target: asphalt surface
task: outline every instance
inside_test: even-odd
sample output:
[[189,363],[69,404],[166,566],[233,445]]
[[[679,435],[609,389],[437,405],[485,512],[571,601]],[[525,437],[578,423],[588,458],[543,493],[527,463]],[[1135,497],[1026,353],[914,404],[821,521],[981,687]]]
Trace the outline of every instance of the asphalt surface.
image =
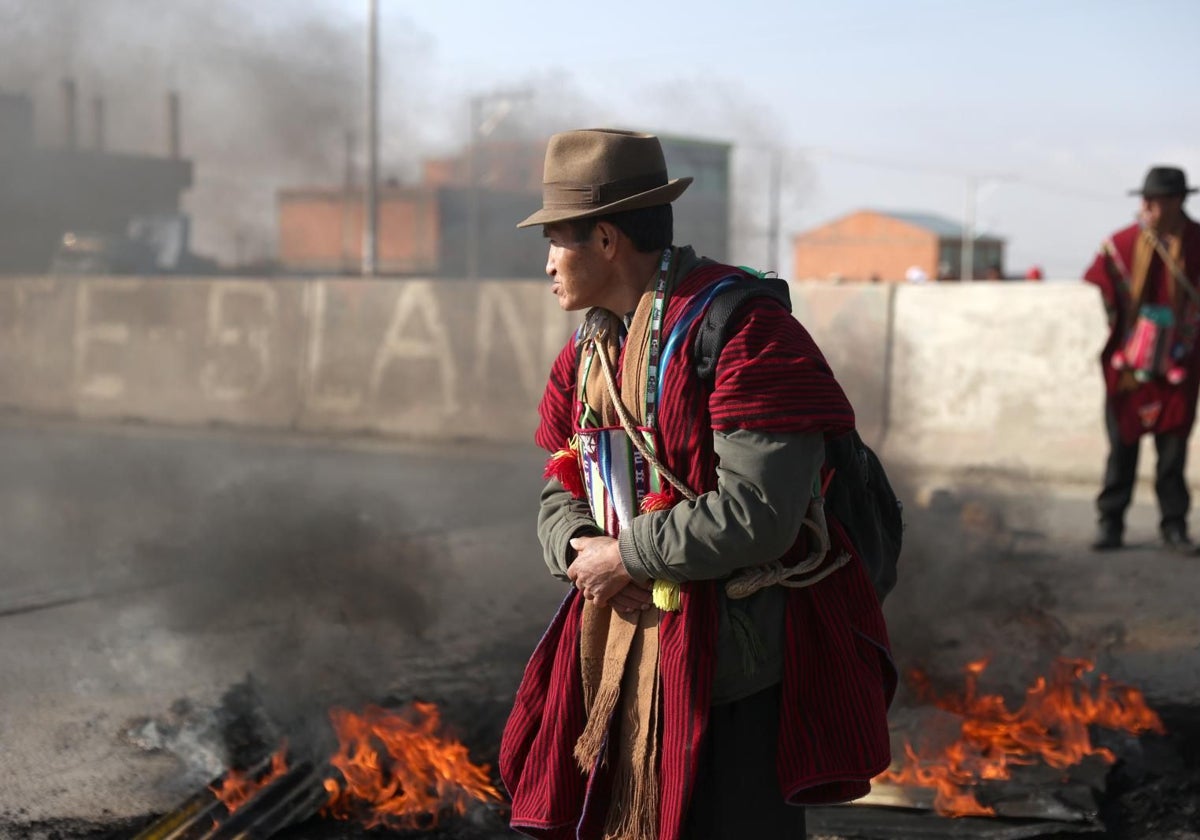
[[218,721],[235,685],[255,695],[254,713],[295,740],[323,723],[327,707],[413,699],[433,699],[468,743],[493,744],[521,667],[563,591],[544,571],[533,528],[543,458],[531,447],[335,446],[312,439],[291,441],[140,429],[13,425],[0,426],[0,771],[0,836],[24,837],[20,825],[51,819],[113,820],[166,811],[220,771],[229,757]]
[[[462,444],[450,446],[276,438],[208,431],[34,423],[9,419],[0,428],[0,837],[30,837],[41,822],[121,825],[170,809],[229,761],[228,741],[217,725],[234,698],[251,696],[264,733],[306,739],[329,706],[419,698],[435,700],[481,761],[494,760],[496,736],[526,657],[563,593],[543,567],[533,527],[544,456],[533,447]],[[967,661],[990,656],[984,682],[1015,693],[1059,656],[1086,656],[1114,678],[1142,688],[1152,704],[1200,707],[1200,559],[1165,555],[1157,546],[1152,498],[1143,487],[1129,521],[1130,549],[1102,555],[1090,552],[1092,487],[1046,487],[1032,482],[895,476],[908,503],[908,529],[899,585],[885,604],[898,660],[952,686]]]

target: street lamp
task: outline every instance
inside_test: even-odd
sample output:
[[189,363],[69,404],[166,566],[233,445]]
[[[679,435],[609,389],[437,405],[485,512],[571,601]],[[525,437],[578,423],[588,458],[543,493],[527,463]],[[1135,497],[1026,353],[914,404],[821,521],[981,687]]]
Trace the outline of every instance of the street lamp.
[[[962,235],[960,277],[961,281],[971,281],[975,279],[974,272],[975,219],[977,206],[980,176],[969,174],[965,176],[966,190],[966,199]],[[1013,176],[1002,174],[984,176],[984,186],[995,186],[998,182],[1014,180]]]

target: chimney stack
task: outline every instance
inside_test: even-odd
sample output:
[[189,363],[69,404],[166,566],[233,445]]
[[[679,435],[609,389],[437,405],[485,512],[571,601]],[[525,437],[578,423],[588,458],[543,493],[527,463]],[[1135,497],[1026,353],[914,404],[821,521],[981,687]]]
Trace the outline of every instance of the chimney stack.
[[180,124],[180,101],[178,92],[170,91],[167,96],[168,142],[168,156],[172,159],[179,159],[181,155]]
[[27,95],[9,94],[0,91],[0,153],[8,151],[19,153],[27,152],[33,145],[34,136],[33,123],[33,102]]
[[92,100],[93,123],[93,147],[97,152],[101,152],[105,151],[105,116],[104,101],[102,97],[96,96]]
[[64,113],[64,139],[65,147],[70,150],[76,150],[78,143],[76,112],[76,101],[77,97],[75,81],[71,78],[64,78],[62,82]]
[[348,200],[351,193],[354,189],[355,185],[355,173],[354,158],[357,140],[354,131],[346,131],[344,135],[344,179],[343,184],[345,193]]

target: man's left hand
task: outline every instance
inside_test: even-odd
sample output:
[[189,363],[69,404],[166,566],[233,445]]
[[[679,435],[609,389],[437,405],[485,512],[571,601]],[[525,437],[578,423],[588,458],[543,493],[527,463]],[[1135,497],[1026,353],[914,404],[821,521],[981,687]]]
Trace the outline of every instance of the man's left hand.
[[570,540],[570,546],[576,550],[576,556],[567,570],[568,577],[580,592],[599,607],[608,606],[611,599],[633,582],[621,560],[618,541],[610,536],[597,537],[575,537]]

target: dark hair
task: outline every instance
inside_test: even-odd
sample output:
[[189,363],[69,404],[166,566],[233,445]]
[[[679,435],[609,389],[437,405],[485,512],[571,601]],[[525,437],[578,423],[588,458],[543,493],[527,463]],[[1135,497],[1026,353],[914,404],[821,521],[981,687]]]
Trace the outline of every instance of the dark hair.
[[576,241],[583,241],[589,238],[599,222],[609,223],[628,236],[637,251],[643,253],[658,251],[670,246],[673,240],[673,210],[671,204],[663,204],[600,216],[568,221]]

